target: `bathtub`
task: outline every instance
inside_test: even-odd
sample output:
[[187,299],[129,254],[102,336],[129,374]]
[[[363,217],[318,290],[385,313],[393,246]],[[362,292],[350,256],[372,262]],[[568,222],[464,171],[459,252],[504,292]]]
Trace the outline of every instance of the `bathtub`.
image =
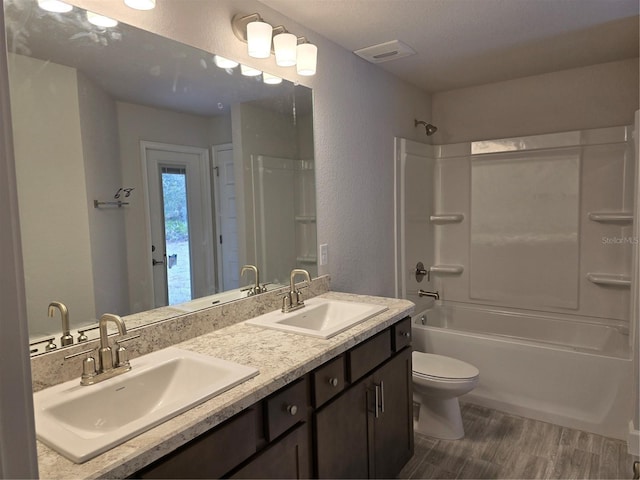
[[413,344],[415,350],[457,358],[475,365],[480,371],[480,380],[477,388],[460,400],[506,412],[623,440],[627,439],[629,422],[633,412],[631,389],[632,367],[628,331],[623,324],[609,326],[595,323],[586,319],[572,319],[567,316],[547,316],[528,313],[504,311],[481,307],[474,307],[444,302],[415,314],[412,322]]

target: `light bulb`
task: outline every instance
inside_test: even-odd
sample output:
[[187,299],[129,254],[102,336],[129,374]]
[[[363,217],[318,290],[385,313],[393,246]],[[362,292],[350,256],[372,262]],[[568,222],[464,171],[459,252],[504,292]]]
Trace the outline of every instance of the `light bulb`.
[[93,12],[87,11],[86,13],[88,21],[93,24],[99,27],[108,28],[114,27],[118,25],[118,21],[108,17],[97,14]]
[[248,55],[254,58],[268,58],[271,53],[271,40],[273,28],[270,24],[259,21],[255,21],[247,24],[247,33]]
[[59,13],[67,13],[73,9],[72,5],[71,5],[59,0],[38,0],[38,6],[42,9],[50,12]]
[[257,76],[263,73],[259,70],[242,64],[241,67],[241,71],[242,75],[247,76]]
[[282,82],[282,78],[272,75],[268,73],[264,72],[263,75],[263,82],[266,84],[273,84],[271,85],[283,83]]
[[317,58],[317,48],[315,45],[308,43],[297,45],[297,74],[305,76],[310,76],[316,74]]
[[297,37],[290,33],[282,33],[274,36],[273,41],[275,51],[276,63],[279,66],[287,67],[296,65],[296,55]]
[[156,0],[124,0],[124,3],[131,8],[139,10],[150,10],[156,7]]
[[214,62],[217,67],[224,69],[234,68],[238,66],[238,62],[234,61],[218,55],[214,55]]

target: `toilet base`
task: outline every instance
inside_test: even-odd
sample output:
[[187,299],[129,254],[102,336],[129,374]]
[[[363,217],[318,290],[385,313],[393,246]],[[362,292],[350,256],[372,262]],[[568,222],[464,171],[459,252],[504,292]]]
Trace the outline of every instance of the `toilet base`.
[[457,397],[449,398],[432,398],[427,396],[414,394],[414,401],[419,403],[420,407],[418,417],[418,421],[414,423],[414,430],[424,435],[446,440],[456,440],[464,437],[464,431],[458,399]]

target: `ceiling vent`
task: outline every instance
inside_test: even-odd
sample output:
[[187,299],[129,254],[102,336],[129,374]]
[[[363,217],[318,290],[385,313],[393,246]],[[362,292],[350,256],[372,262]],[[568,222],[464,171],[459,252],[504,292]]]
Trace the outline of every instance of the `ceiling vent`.
[[395,40],[353,51],[355,54],[374,64],[381,63],[401,58],[412,55],[416,53],[411,47],[398,40]]

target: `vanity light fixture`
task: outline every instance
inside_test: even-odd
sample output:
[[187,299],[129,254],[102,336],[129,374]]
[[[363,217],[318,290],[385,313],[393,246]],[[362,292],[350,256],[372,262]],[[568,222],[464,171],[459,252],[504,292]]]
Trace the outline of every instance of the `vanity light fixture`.
[[73,6],[65,2],[58,0],[38,0],[38,6],[42,9],[50,12],[57,13],[65,13],[70,12],[73,8]]
[[217,67],[224,69],[231,69],[237,67],[239,63],[234,61],[218,55],[214,55],[214,62]]
[[86,15],[88,21],[94,25],[105,28],[110,28],[114,27],[118,25],[118,21],[109,17],[103,16],[87,10]]
[[276,62],[277,66],[287,67],[296,65],[297,59],[296,49],[298,40],[296,36],[285,31],[274,36],[273,40]]
[[258,14],[256,19],[248,23],[246,27],[247,35],[248,55],[254,58],[268,58],[271,53],[271,48],[273,27],[269,24],[263,21]]
[[282,83],[283,79],[280,77],[264,72],[263,73],[263,83],[273,85]]
[[317,47],[310,43],[303,43],[298,45],[297,46],[297,74],[305,76],[310,76],[315,75],[317,66]]
[[277,66],[292,66],[297,65],[297,71],[299,75],[307,76],[316,74],[317,62],[317,47],[307,41],[306,37],[298,37],[290,32],[282,25],[274,27],[264,21],[258,13],[248,15],[236,14],[231,21],[233,32],[239,40],[248,44],[248,55],[255,58],[268,58],[271,53],[275,54]]
[[131,8],[139,10],[150,10],[155,8],[156,4],[156,0],[124,0],[124,3]]
[[242,64],[241,65],[241,71],[242,75],[247,76],[258,76],[263,72],[259,70]]

